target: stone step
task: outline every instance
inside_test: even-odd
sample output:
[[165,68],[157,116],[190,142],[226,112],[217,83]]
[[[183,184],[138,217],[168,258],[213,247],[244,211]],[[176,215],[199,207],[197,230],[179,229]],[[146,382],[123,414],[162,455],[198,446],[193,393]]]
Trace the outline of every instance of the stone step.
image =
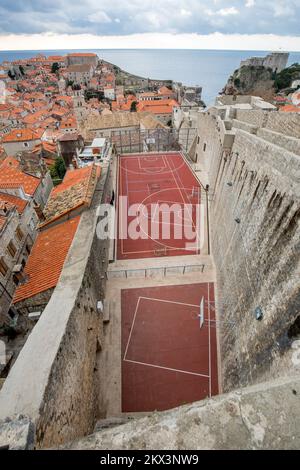
[[183,275],[195,272],[200,273],[204,273],[208,271],[214,271],[214,267],[211,256],[207,255],[193,255],[189,256],[166,257],[128,260],[119,260],[109,265],[107,272],[107,279],[118,278],[127,278],[132,277],[147,278]]

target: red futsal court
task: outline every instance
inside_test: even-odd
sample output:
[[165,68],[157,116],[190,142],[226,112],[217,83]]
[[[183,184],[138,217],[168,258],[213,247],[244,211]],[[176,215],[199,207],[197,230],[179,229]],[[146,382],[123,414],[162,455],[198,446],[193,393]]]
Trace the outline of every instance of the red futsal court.
[[144,412],[168,409],[218,394],[216,327],[215,317],[214,288],[213,283],[204,283],[175,286],[157,287],[122,290],[122,412]]
[[[200,204],[201,192],[199,183],[183,157],[179,152],[171,153],[124,155],[119,156],[119,196],[127,196],[128,207],[136,204],[137,209],[128,216],[128,211],[122,211],[119,198],[118,213],[118,226],[117,259],[123,259],[148,258],[148,257],[196,254],[200,254],[200,238],[197,223],[197,210]],[[135,239],[127,233],[130,223],[138,217],[141,224],[141,237]],[[170,216],[169,207],[173,206],[173,211]],[[120,235],[120,231],[127,236]]]

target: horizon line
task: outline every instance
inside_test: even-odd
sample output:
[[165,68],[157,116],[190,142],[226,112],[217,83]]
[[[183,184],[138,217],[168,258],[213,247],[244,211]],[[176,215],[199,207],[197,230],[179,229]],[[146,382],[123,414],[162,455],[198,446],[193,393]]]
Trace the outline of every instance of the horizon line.
[[283,36],[272,34],[243,34],[237,33],[231,34],[227,34],[216,32],[209,34],[203,35],[196,33],[175,34],[173,33],[138,33],[119,36],[115,35],[103,36],[88,33],[84,34],[69,34],[64,33],[56,34],[48,32],[49,33],[21,34],[0,34],[1,50],[3,52],[15,51],[78,50],[203,50],[268,52],[276,51],[289,52],[300,52],[300,36]]
[[136,48],[132,47],[107,47],[99,48],[95,47],[83,48],[64,48],[54,47],[52,48],[43,48],[21,49],[0,49],[0,53],[17,52],[31,52],[64,51],[123,51],[162,51],[208,51],[233,52],[264,52],[268,53],[270,52],[279,53],[300,54],[300,50],[275,49],[245,49],[241,49],[219,48],[220,49],[212,48],[175,48],[143,47]]

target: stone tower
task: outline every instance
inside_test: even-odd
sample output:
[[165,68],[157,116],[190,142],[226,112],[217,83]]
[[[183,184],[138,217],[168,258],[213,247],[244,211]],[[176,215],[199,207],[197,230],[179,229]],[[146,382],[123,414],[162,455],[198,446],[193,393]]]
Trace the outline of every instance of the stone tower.
[[66,89],[66,82],[64,78],[60,78],[60,81],[59,79],[58,84],[59,92],[61,95],[65,93]]
[[81,90],[73,90],[73,97],[74,111],[78,122],[79,122],[83,121],[86,117],[87,113],[87,108],[84,96],[84,92],[80,89]]

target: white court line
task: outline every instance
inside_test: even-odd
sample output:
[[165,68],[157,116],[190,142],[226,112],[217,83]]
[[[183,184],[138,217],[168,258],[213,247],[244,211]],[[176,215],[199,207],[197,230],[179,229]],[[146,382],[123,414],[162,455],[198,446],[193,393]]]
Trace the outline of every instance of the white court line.
[[127,343],[124,355],[123,360],[125,360],[127,353],[131,337],[135,321],[139,305],[141,297],[140,296],[137,302],[135,311],[133,321],[132,323],[130,332]]
[[[123,174],[122,176],[123,168],[120,162],[120,156],[119,158],[119,193],[117,196],[118,198],[121,196],[119,195],[123,196],[123,185],[122,180]],[[123,216],[123,211],[121,211],[121,214],[119,219],[120,208],[119,203],[119,199],[118,200],[118,230],[117,237],[119,240],[119,233],[120,227],[119,225],[121,225],[123,231],[123,219],[122,214]],[[121,252],[123,255],[123,237],[122,235],[120,242],[121,240]],[[116,257],[118,260],[118,248],[116,251]],[[126,174],[126,169],[125,172]]]
[[[174,172],[174,168],[173,166],[173,170],[170,166],[169,162],[167,160],[168,167],[171,173],[178,190],[180,192],[182,200],[184,205],[188,203],[189,202],[185,200],[182,193],[181,189],[178,184],[177,180],[175,177]],[[191,215],[189,211],[188,212],[193,226],[195,229],[195,227],[192,216]],[[186,192],[185,190],[186,199],[188,199]],[[180,181],[182,185],[182,180],[178,177],[180,180]],[[176,169],[175,170],[176,172]]]
[[155,368],[167,370],[181,373],[186,374],[198,376],[206,378],[210,379],[209,378],[209,376],[204,374],[197,373],[181,370],[167,367],[155,365],[156,364],[150,364],[142,362],[126,359],[124,359],[124,362],[134,363],[137,364]]
[[[177,189],[180,193],[183,204],[187,204],[184,198],[181,190],[175,177],[174,172],[175,171],[177,172],[178,168],[171,168],[167,158],[169,155],[164,154],[160,156],[164,163],[168,173],[172,175],[173,181],[175,182],[176,188],[166,188],[166,190]],[[149,253],[154,254],[154,250],[124,251],[124,241],[125,240],[121,239],[121,255],[127,255],[144,254]],[[184,247],[173,247],[161,242],[157,240],[152,240],[152,238],[148,237],[149,240],[156,241],[160,245],[166,248],[171,251],[185,250],[187,252],[196,253],[200,251],[199,248],[195,250],[195,249],[186,250]],[[124,167],[120,166],[125,170],[125,176],[127,195],[129,200],[129,191],[127,174],[128,170],[127,165],[124,165]],[[188,213],[192,227],[195,229],[195,225],[192,217],[188,209]],[[137,155],[137,159],[141,170],[140,159],[146,157],[138,156]],[[181,156],[180,157],[182,160],[182,164],[179,168],[182,166],[188,167]],[[148,197],[150,192],[149,187],[147,182]],[[196,232],[196,239],[199,240],[199,236]],[[184,190],[187,199],[188,199],[186,191]],[[172,227],[177,224],[172,223]],[[186,221],[186,218],[182,219],[182,220]],[[182,181],[180,177],[181,185]],[[127,158],[132,158],[131,156]]]
[[[190,252],[194,253],[196,251],[191,249],[189,250],[188,250],[183,247],[169,247],[169,246],[158,241],[157,240],[157,244],[161,245],[163,247],[167,248],[168,251],[177,251],[182,250],[180,251]],[[149,250],[131,251],[125,252],[127,251],[122,251],[122,254],[126,255],[148,253],[154,253],[155,250],[153,249]],[[148,269],[146,268],[140,268],[143,269]],[[152,241],[154,240],[150,239],[148,240],[152,240]]]
[[145,363],[138,361],[127,359],[126,358],[133,330],[141,299],[145,299],[148,300],[161,302],[181,305],[199,308],[199,305],[191,304],[175,301],[167,300],[163,299],[151,298],[144,296],[139,296],[136,306],[133,321],[131,327],[130,332],[125,351],[123,358],[123,361],[126,362],[134,363],[151,367],[168,370],[174,371],[187,374],[199,376],[209,378],[211,384],[211,379],[209,375],[197,373],[181,370],[170,368],[153,364]]
[[[147,157],[140,156],[142,157],[138,158],[139,166],[140,170],[141,170],[146,173],[150,173],[146,170],[157,170],[157,172],[159,172],[163,171],[166,167],[165,161],[163,160],[163,156],[160,155],[159,157],[153,157],[149,157],[149,160],[146,160],[144,159]],[[141,162],[143,162],[143,160],[148,161],[150,161],[153,159],[151,158],[155,158],[155,161],[162,160],[162,164],[163,162],[165,166],[163,167],[146,167],[146,168],[141,165]],[[155,173],[152,171],[149,172],[151,173]]]
[[165,167],[161,167],[157,166],[159,167],[145,168],[143,168],[143,172],[147,174],[148,175],[156,175],[160,173],[165,170]]
[[[180,218],[180,222],[179,223],[172,221],[166,221],[158,219],[157,221],[156,216],[158,210],[161,215],[168,214],[169,216],[169,210],[163,211],[158,207],[162,205],[163,204],[183,204],[179,202],[165,201],[159,200],[155,202],[151,202],[144,205],[146,207],[147,211],[147,216],[151,215],[150,219],[149,218],[147,219],[152,221],[150,222],[153,223],[159,224],[159,226],[167,225],[168,226],[173,227],[177,226],[182,227],[183,222],[185,227],[194,227],[192,226],[194,225],[190,224],[190,220],[184,217],[181,216],[186,214],[182,214],[182,207],[180,211],[176,212],[176,216]],[[152,206],[155,206],[154,214],[152,214]],[[146,217],[146,215],[142,212],[142,216]],[[148,208],[150,208],[150,213],[149,215]],[[188,225],[186,222],[187,220],[189,223]]]
[[[176,172],[176,176],[178,176],[178,180],[180,181],[181,185],[183,184],[181,179],[179,175],[177,172],[176,167],[175,169],[172,163],[172,169],[170,166],[168,161],[168,166],[170,169],[170,170],[172,173],[173,178],[179,190],[184,204],[189,203],[184,200],[180,187],[178,185],[177,180],[175,177],[175,170]],[[200,252],[199,243],[199,235],[197,232],[193,219],[192,215],[191,215],[189,210],[188,209],[188,213],[191,220],[192,226],[194,227],[196,234],[196,244],[197,248],[193,251],[199,252],[198,251]],[[186,198],[187,199],[189,199],[185,189],[184,190]]]
[[208,331],[209,349],[209,390],[209,397],[211,397],[212,386],[211,385],[211,333],[210,314],[210,302],[209,304],[210,296],[210,283],[208,283],[208,322],[209,320]]
[[163,155],[159,155],[158,157],[155,157],[155,162],[160,162],[159,164],[163,163],[165,166],[149,166],[144,167],[140,164],[144,161],[148,162],[153,160],[151,159],[154,157],[150,157],[147,161],[146,158],[148,157],[140,157],[139,160],[139,165],[140,169],[144,171],[146,173],[148,173],[147,169],[148,170],[152,170],[150,169],[156,170],[154,169],[161,171],[166,168],[166,163],[163,158]]
[[139,299],[143,299],[156,301],[160,302],[169,303],[175,304],[188,306],[193,307],[199,307],[199,305],[197,305],[186,303],[175,301],[167,300],[163,299],[159,299],[152,297],[151,298],[144,296],[140,296]]
[[[181,157],[182,164],[181,162],[180,166],[176,169],[178,170],[185,165],[185,162],[180,153],[181,152],[175,152],[171,153],[162,155],[158,155],[161,157]],[[139,160],[143,156],[140,154],[133,155],[121,156],[120,161],[120,167],[122,167],[122,163],[121,160],[124,161],[132,159],[135,160]],[[127,168],[126,171],[126,172],[138,175],[142,174],[146,174],[143,172],[131,170]],[[170,172],[167,169],[166,173]],[[162,172],[159,174],[164,174],[164,172]]]

